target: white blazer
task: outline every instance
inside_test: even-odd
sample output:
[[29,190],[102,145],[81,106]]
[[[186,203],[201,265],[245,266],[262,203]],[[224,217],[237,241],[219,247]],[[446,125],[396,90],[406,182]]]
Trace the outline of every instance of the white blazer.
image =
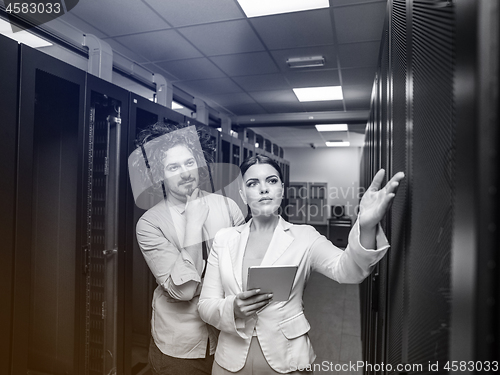
[[276,265],[299,265],[289,300],[282,302],[272,302],[260,312],[247,319],[234,318],[233,305],[235,296],[242,291],[242,277],[243,257],[249,234],[251,221],[239,227],[222,229],[217,233],[209,256],[207,269],[198,307],[201,318],[221,331],[215,355],[215,359],[220,366],[230,371],[235,372],[241,369],[245,363],[252,335],[255,328],[264,356],[271,367],[277,372],[284,373],[295,371],[313,363],[315,356],[307,333],[311,326],[304,315],[302,299],[305,286],[312,269],[340,283],[360,283],[368,276],[376,263],[383,257],[389,246],[380,226],[377,231],[377,250],[366,250],[359,244],[359,224],[356,222],[349,236],[349,245],[345,251],[336,247],[312,227],[307,225],[293,225],[280,218],[269,247],[262,261],[261,266]]

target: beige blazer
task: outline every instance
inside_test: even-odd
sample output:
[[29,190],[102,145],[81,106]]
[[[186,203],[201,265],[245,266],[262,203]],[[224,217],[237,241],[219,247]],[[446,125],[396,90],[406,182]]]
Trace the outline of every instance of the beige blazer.
[[223,229],[217,233],[209,256],[207,269],[198,307],[201,318],[221,331],[215,356],[216,363],[234,373],[244,367],[252,335],[255,330],[264,354],[270,366],[277,372],[284,373],[295,371],[313,363],[315,355],[307,333],[311,326],[304,315],[302,299],[305,285],[312,270],[316,271],[340,283],[360,283],[368,276],[376,263],[383,257],[389,246],[380,226],[377,232],[377,250],[366,250],[359,244],[359,226],[356,222],[349,236],[349,246],[344,251],[336,247],[312,227],[307,225],[293,225],[280,218],[272,239],[261,265],[299,265],[289,300],[284,302],[273,302],[254,316],[246,319],[235,319],[233,305],[234,297],[242,291],[242,277],[243,257],[248,238],[251,221],[239,227]]

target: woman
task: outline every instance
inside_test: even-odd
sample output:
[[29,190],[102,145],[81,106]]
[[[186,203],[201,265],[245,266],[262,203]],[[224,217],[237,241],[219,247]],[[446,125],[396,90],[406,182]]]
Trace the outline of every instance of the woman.
[[[221,331],[215,357],[212,374],[308,374],[315,357],[307,332],[311,328],[303,313],[302,297],[306,282],[311,272],[316,271],[341,283],[360,283],[369,275],[373,267],[384,255],[389,246],[379,224],[395,194],[399,182],[405,175],[401,172],[395,175],[384,188],[380,189],[384,174],[383,170],[379,171],[360,202],[360,214],[349,236],[349,245],[344,252],[337,248],[311,226],[289,224],[278,215],[284,191],[280,167],[271,159],[261,155],[245,160],[240,167],[244,183],[241,193],[243,199],[250,207],[252,219],[243,226],[220,230],[215,237],[198,306],[201,318]],[[258,290],[246,290],[246,278],[248,266],[297,265],[298,269],[289,299],[284,302],[273,302],[272,295],[262,293]]]

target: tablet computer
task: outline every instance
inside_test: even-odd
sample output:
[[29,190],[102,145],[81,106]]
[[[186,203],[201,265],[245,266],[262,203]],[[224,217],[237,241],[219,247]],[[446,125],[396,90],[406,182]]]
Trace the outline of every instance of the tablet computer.
[[256,289],[260,289],[262,293],[273,293],[272,301],[287,301],[290,295],[294,280],[298,267],[299,266],[287,265],[280,265],[278,266],[253,266],[248,269],[247,290]]

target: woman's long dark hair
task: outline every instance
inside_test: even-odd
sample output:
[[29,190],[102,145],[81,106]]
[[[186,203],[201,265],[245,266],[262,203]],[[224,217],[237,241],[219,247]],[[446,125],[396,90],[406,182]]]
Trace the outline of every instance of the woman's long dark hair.
[[280,166],[272,159],[271,158],[264,155],[255,155],[257,156],[252,156],[247,158],[241,163],[240,168],[242,176],[243,176],[246,172],[252,165],[259,164],[268,164],[275,168],[278,173],[281,182],[285,182],[283,180],[282,172]]

